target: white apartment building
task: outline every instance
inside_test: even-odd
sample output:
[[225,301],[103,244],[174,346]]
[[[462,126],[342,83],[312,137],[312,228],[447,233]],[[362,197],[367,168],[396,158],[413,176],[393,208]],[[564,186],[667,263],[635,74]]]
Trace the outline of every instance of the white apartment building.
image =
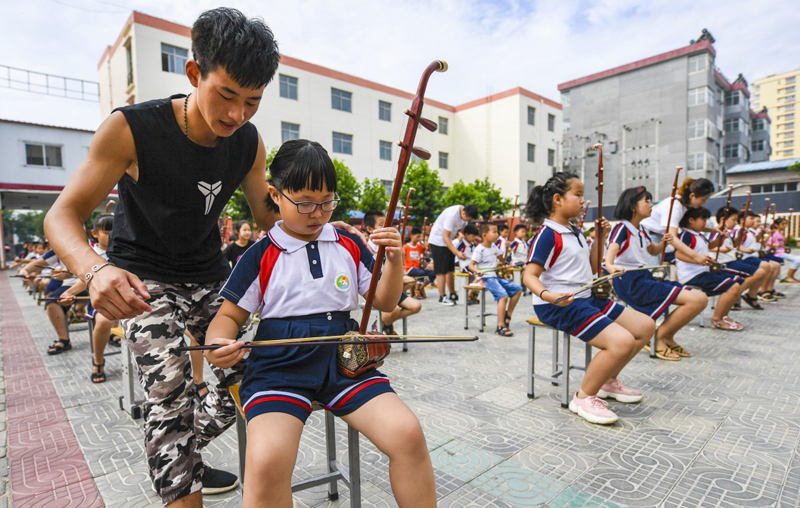
[[[306,138],[320,142],[332,156],[343,161],[358,178],[379,178],[389,185],[396,170],[396,142],[403,134],[404,110],[410,106],[414,94],[283,55],[278,74],[266,90],[259,111],[251,121],[256,125],[267,147],[274,147],[289,139]],[[426,98],[423,114],[439,123],[439,131],[432,133],[420,128],[416,144],[432,152],[430,167],[437,170],[446,188],[459,180],[469,182],[487,177],[509,197],[519,194],[523,203],[533,182],[542,182],[552,174],[560,154],[556,153],[561,137],[561,104],[519,87],[457,106]],[[133,11],[113,46],[107,47],[98,64],[101,112],[104,118],[116,107],[192,91],[184,72],[185,61],[191,56],[190,27]]]

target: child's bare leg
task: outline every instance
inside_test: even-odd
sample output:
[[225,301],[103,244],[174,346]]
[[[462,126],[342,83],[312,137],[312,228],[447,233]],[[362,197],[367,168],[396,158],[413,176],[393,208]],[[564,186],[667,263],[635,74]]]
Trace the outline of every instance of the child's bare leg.
[[[193,383],[196,385],[201,385],[204,381],[203,369],[205,360],[202,351],[191,351],[190,354]],[[186,336],[188,336],[190,340],[190,345],[194,346],[198,345],[198,343],[188,330],[184,332]],[[208,388],[204,387],[197,391],[197,395],[201,398],[208,394]]]
[[59,339],[69,339],[69,334],[65,319],[66,310],[61,306],[55,303],[52,303],[46,306],[46,313],[56,334]]
[[497,309],[498,323],[497,327],[499,328],[505,324],[506,310],[506,306],[509,299],[507,296],[497,300]]
[[115,326],[117,326],[118,321],[114,320],[109,320],[100,314],[98,312],[95,317],[95,321],[92,338],[94,353],[94,362],[99,365],[104,363],[104,353],[110,337],[111,329]]
[[377,396],[352,413],[343,417],[345,421],[367,437],[380,451],[388,456],[390,461],[389,474],[393,493],[400,508],[427,508],[436,506],[436,491],[432,464],[422,429],[415,415],[395,393],[385,393]]
[[591,359],[577,396],[582,399],[591,395],[596,395],[602,386],[615,378],[627,364],[633,354],[640,349],[633,334],[618,324],[612,323],[589,342],[593,346],[601,350]]
[[522,295],[523,291],[519,290],[515,295],[511,296],[508,307],[507,314],[509,316],[513,315],[514,310]]
[[276,412],[262,414],[255,417],[248,423],[245,473],[243,499],[243,506],[247,508],[265,507],[274,508],[292,508],[291,478],[297,457],[298,448],[304,424],[301,420],[289,414]]
[[740,293],[740,287],[738,283],[731,286],[725,293],[719,295],[713,318],[714,321],[721,321],[729,312],[734,303],[737,301]]
[[751,276],[746,278],[743,285],[742,294],[746,293],[750,297],[756,299],[758,293],[758,289],[763,282],[763,280],[767,273],[764,268],[759,267],[759,269]]
[[612,372],[612,376],[606,381],[612,383],[624,366],[639,353],[644,346],[649,343],[652,336],[655,332],[655,323],[649,316],[629,308],[625,308],[621,315],[615,320],[615,324],[621,325],[626,330],[633,335],[635,343],[634,348],[625,364],[619,367],[616,372]]
[[391,326],[394,322],[418,313],[421,309],[421,305],[418,300],[411,298],[407,298],[391,312],[381,312],[381,319],[384,325],[385,326]]
[[708,304],[708,298],[706,294],[701,291],[684,289],[678,295],[673,302],[678,305],[675,310],[671,311],[662,324],[657,328],[656,335],[656,349],[660,350],[666,347],[673,347],[679,345],[674,341],[674,336],[679,330],[702,312]]

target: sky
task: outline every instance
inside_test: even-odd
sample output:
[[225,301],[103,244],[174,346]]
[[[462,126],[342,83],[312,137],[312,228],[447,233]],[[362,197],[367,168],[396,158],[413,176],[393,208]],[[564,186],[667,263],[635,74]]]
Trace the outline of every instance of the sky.
[[[283,54],[414,93],[421,71],[433,60],[445,59],[451,70],[430,80],[427,96],[453,106],[519,86],[560,102],[557,84],[688,45],[705,27],[716,37],[717,65],[731,81],[741,72],[749,81],[800,67],[800,41],[795,24],[800,17],[800,2],[729,0],[723,2],[700,0],[544,0],[540,1],[482,0],[229,0],[225,5],[238,8],[248,15],[262,17],[272,28]],[[114,43],[132,10],[190,26],[201,11],[221,5],[218,0],[26,0],[22,2],[0,0],[0,65],[97,82],[97,65],[106,46]],[[0,118],[94,130],[101,121],[98,104],[0,88]]]

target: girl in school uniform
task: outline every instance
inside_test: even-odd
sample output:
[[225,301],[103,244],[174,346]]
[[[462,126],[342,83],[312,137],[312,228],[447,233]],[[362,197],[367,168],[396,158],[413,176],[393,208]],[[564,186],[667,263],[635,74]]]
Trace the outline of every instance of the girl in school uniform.
[[[621,371],[649,340],[655,329],[653,320],[641,313],[608,300],[598,299],[589,294],[570,295],[574,291],[593,280],[597,259],[597,249],[603,240],[598,237],[591,255],[582,233],[570,224],[570,220],[582,214],[584,186],[577,176],[571,173],[559,172],[548,179],[544,186],[534,187],[527,201],[526,214],[537,222],[545,219],[533,242],[522,281],[533,293],[533,307],[538,318],[547,325],[575,336],[601,350],[591,361],[580,389],[575,394],[569,406],[570,410],[592,423],[609,424],[618,420],[618,416],[608,408],[604,398],[610,397],[625,403],[639,402],[642,397],[641,393],[625,386],[618,377]],[[609,230],[608,223],[604,220],[604,230]],[[562,302],[555,303],[560,297],[567,297]]]
[[[241,257],[220,294],[226,299],[208,328],[206,343],[224,346],[206,354],[211,363],[227,369],[243,358],[246,350],[234,339],[249,315],[258,311],[261,318],[255,340],[263,340],[340,335],[358,328],[349,312],[358,308],[358,295],[367,293],[375,261],[359,238],[327,223],[338,203],[336,171],[327,153],[320,144],[303,139],[284,142],[270,166],[271,182],[269,193],[283,219]],[[415,415],[392,390],[387,377],[375,369],[351,379],[337,371],[335,346],[287,347],[252,349],[239,393],[248,423],[244,506],[292,507],[291,480],[304,423],[310,414],[314,400],[365,435],[390,461],[390,480],[397,503],[402,507],[432,507],[437,505],[433,470],[422,429]],[[373,302],[376,309],[389,312],[396,307],[404,283],[400,233],[394,228],[378,228],[370,235],[373,244],[386,246],[387,259]]]
[[[728,314],[733,305],[739,298],[743,281],[740,277],[721,273],[717,274],[710,272],[709,267],[706,263],[696,263],[693,256],[685,255],[682,250],[676,250],[677,277],[680,283],[698,287],[709,296],[721,295],[714,310],[711,324],[712,328],[730,331],[740,331],[744,329],[744,325],[733,320]],[[705,207],[689,209],[680,222],[680,226],[683,230],[680,236],[680,242],[689,249],[703,257],[709,257],[709,248],[716,248],[720,240],[720,236],[711,242],[702,234],[706,227],[706,222],[711,214]],[[723,239],[726,234],[720,235]]]
[[[690,291],[678,282],[656,280],[649,270],[640,270],[625,274],[613,280],[614,291],[630,307],[649,316],[654,320],[666,312],[670,305],[677,305],[676,309],[668,315],[656,331],[656,358],[669,361],[677,361],[684,357],[691,357],[690,353],[674,341],[674,336],[684,326],[703,311],[708,302],[707,296],[699,291]],[[606,269],[611,272],[648,266],[651,257],[661,253],[664,242],[671,243],[673,238],[670,233],[665,233],[660,243],[653,243],[641,225],[642,220],[650,216],[652,209],[652,197],[645,187],[625,189],[620,197],[613,216],[621,222],[615,226],[611,233],[605,258]]]
[[[661,236],[668,232],[675,238],[678,238],[679,222],[689,208],[697,208],[703,206],[714,192],[714,184],[709,180],[704,178],[694,179],[686,177],[676,192],[671,219],[669,215],[670,202],[669,198],[663,200],[653,207],[651,215],[641,221],[641,225],[654,242],[661,242]],[[685,256],[690,257],[697,263],[703,262],[699,255],[679,242],[673,242],[669,244],[677,251],[683,252]],[[666,259],[670,261],[675,258],[673,248],[668,248]],[[652,256],[649,264],[660,264],[660,259]],[[712,228],[707,232],[714,232]],[[666,224],[669,218],[671,223]]]

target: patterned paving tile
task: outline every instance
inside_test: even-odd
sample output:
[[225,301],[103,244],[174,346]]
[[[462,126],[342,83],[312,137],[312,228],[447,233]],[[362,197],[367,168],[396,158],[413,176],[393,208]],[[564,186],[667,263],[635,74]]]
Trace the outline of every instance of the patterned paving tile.
[[515,507],[543,506],[550,500],[566,488],[567,484],[550,477],[521,468],[507,461],[492,468],[471,482],[472,486],[499,498]]
[[431,458],[434,468],[442,470],[464,481],[469,482],[502,461],[501,457],[484,451],[465,443],[454,440],[435,450],[431,454]]
[[441,499],[438,504],[439,508],[513,508],[513,505],[488,493],[470,485],[466,485],[457,491]]
[[572,487],[568,487],[548,503],[548,507],[559,508],[618,508],[621,506],[617,504],[597,496],[593,496],[585,492]]
[[775,506],[780,492],[780,482],[769,480],[755,469],[747,465],[731,467],[728,463],[699,461],[693,463],[684,476],[676,485],[664,503],[664,507],[691,506],[703,507],[720,506]]

